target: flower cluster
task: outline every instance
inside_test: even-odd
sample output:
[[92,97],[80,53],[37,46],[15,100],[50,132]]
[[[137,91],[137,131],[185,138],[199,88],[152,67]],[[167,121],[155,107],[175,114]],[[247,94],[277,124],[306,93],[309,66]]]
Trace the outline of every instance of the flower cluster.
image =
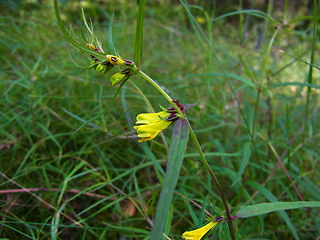
[[57,20],[60,28],[62,32],[69,41],[79,50],[84,53],[90,55],[91,59],[90,66],[83,68],[94,68],[100,74],[104,74],[111,70],[115,65],[122,66],[126,66],[127,68],[116,73],[111,78],[112,85],[123,82],[136,73],[136,67],[134,62],[122,58],[118,56],[110,55],[106,55],[100,43],[95,35],[93,31],[92,24],[88,24],[85,17],[83,10],[82,12],[83,16],[84,24],[87,29],[89,33],[88,40],[83,33],[81,41],[79,37],[73,36],[73,30],[67,31],[64,26],[62,21],[60,15],[58,8],[57,1],[55,0],[54,5]]
[[[117,56],[111,55],[105,55],[106,59],[102,61],[99,60],[96,56],[92,55],[91,54],[92,61],[89,63],[91,64],[89,68],[95,68],[99,75],[107,73],[108,71],[112,69],[115,65],[132,67],[134,66],[134,62],[122,58]],[[129,78],[133,73],[130,68],[127,68],[111,76],[110,80],[113,86],[114,84],[120,83]],[[93,43],[86,43],[86,46],[90,49],[95,50],[93,51],[104,53],[103,49],[100,46],[99,49],[95,47]]]

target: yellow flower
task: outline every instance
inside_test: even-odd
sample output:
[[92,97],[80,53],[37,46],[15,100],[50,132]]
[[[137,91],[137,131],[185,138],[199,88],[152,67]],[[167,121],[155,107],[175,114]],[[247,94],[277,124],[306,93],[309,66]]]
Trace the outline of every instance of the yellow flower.
[[222,218],[216,218],[216,219],[210,222],[206,225],[198,229],[191,231],[187,231],[183,233],[182,238],[188,240],[200,240],[205,234],[222,221]]
[[202,17],[198,16],[199,17],[196,17],[197,22],[201,24],[205,23],[206,20]]
[[139,142],[142,142],[154,139],[160,132],[168,127],[171,123],[177,119],[177,117],[174,113],[170,113],[166,111],[160,111],[162,112],[154,113],[149,113],[139,114],[136,119],[137,119],[136,124],[141,124],[138,126],[134,126],[135,129],[137,129],[137,134],[139,138],[140,136]]
[[111,64],[116,65],[121,65],[132,66],[134,63],[132,61],[120,58],[120,57],[112,55],[106,55],[106,57]]

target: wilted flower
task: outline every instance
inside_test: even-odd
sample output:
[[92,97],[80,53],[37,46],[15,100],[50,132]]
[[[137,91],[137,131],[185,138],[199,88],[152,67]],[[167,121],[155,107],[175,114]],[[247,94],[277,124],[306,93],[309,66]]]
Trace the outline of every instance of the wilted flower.
[[214,227],[220,223],[223,219],[223,217],[218,217],[210,222],[206,225],[202,227],[192,231],[187,231],[183,233],[182,238],[188,240],[199,240],[209,231]]
[[142,142],[154,139],[161,131],[167,128],[170,124],[179,119],[179,117],[174,109],[175,108],[171,108],[157,113],[147,113],[139,114],[136,119],[137,119],[136,124],[139,124],[139,126],[134,126],[135,129],[137,129],[137,134],[139,138],[140,136],[139,142]]

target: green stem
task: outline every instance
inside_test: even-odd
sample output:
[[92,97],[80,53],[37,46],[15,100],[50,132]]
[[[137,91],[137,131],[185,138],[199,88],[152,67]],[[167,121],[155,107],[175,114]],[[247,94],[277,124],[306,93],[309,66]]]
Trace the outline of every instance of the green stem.
[[255,104],[253,121],[252,125],[251,138],[253,141],[255,134],[255,128],[257,115],[258,109],[259,104],[262,90],[263,82],[265,75],[271,49],[273,45],[274,40],[278,33],[279,33],[279,29],[277,29],[273,35],[269,43],[265,57],[261,76],[260,81],[258,88],[257,98]]
[[[232,240],[235,240],[235,238],[232,225],[232,221],[229,209],[226,200],[222,191],[219,183],[214,173],[210,167],[205,157],[200,144],[189,122],[188,120],[188,122],[191,136],[196,146],[197,150],[204,165],[205,166],[218,190],[219,194],[224,205],[228,221],[228,224]],[[139,69],[137,73],[146,80],[158,90],[168,101],[177,111],[182,116],[184,116],[186,120],[187,119],[178,106],[173,102],[171,97],[151,78],[146,74]]]
[[232,221],[229,209],[225,198],[219,183],[214,173],[210,167],[205,157],[200,144],[189,122],[189,130],[191,137],[195,144],[198,152],[204,165],[209,173],[213,181],[217,188],[220,195],[222,201],[224,205],[228,221],[229,230],[230,230],[231,237],[233,240],[235,239],[232,225]]
[[[317,4],[316,0],[314,0],[314,6],[313,25],[313,36],[312,43],[310,60],[309,69],[307,80],[308,84],[312,84],[313,80],[313,67],[316,48],[317,38],[318,33],[317,30],[318,21],[317,16]],[[307,89],[306,103],[305,108],[305,115],[304,119],[303,132],[304,130],[303,138],[305,138],[306,134],[305,135],[306,131],[308,122],[309,109],[311,90],[312,90],[310,86]]]
[[176,110],[181,116],[185,116],[184,115],[178,106],[173,102],[171,97],[158,85],[155,81],[146,74],[139,69],[137,72],[138,74],[146,80],[158,90],[167,100]]

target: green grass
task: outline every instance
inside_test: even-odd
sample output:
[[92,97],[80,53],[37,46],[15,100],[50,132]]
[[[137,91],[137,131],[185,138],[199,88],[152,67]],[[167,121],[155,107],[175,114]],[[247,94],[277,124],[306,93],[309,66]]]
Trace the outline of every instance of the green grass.
[[[0,124],[0,191],[1,214],[0,237],[13,239],[148,239],[154,218],[163,181],[163,175],[168,157],[172,127],[152,141],[141,144],[137,141],[133,127],[137,113],[150,111],[150,106],[156,111],[169,106],[161,95],[140,77],[134,76],[126,83],[113,104],[109,104],[117,89],[111,86],[109,79],[116,70],[101,76],[96,71],[77,68],[70,57],[81,66],[89,65],[90,58],[80,53],[65,39],[58,26],[51,1],[40,4],[35,1],[21,1],[21,5],[1,7],[0,28],[1,101]],[[179,2],[159,1],[146,2],[144,18],[143,51],[139,67],[168,91],[170,95],[184,103],[199,103],[186,113],[210,165],[218,179],[233,215],[243,206],[272,202],[294,202],[300,200],[288,177],[278,162],[282,162],[305,201],[320,201],[319,163],[320,159],[319,143],[319,70],[317,25],[318,5],[315,13],[302,5],[297,8],[289,1],[286,9],[257,6],[251,8],[262,10],[235,12],[241,8],[235,3],[229,7],[201,5],[194,7]],[[166,226],[170,239],[181,239],[182,232],[204,226],[206,216],[225,216],[225,210],[217,191],[201,161],[193,142],[189,141],[170,211],[171,224]],[[276,212],[232,221],[236,239],[317,239],[320,231],[319,208],[310,208],[310,214],[303,208]],[[108,31],[113,12],[112,41],[117,52],[126,59],[141,58],[135,54],[135,30],[138,7],[135,1],[106,1],[99,4],[85,0],[84,10],[105,50],[113,54]],[[61,1],[59,6],[66,28],[71,24],[78,35],[84,28],[81,17],[81,8],[76,1]],[[208,234],[213,239],[229,239],[229,229],[225,222]],[[81,124],[103,112],[105,113],[78,130]],[[284,20],[289,22],[289,27],[276,25]],[[204,23],[195,22],[196,17],[203,17]],[[270,38],[279,31],[272,43]],[[184,8],[189,6],[191,15]],[[229,16],[219,17],[234,12]]]

